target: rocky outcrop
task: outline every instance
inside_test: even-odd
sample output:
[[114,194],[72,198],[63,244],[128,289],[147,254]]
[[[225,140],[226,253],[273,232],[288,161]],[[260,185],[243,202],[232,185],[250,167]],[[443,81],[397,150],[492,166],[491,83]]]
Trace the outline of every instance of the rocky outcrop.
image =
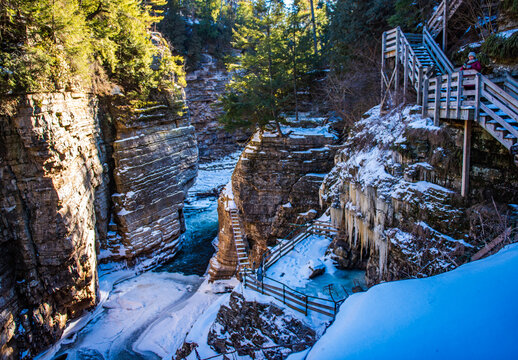
[[224,130],[222,125],[217,121],[223,111],[218,99],[223,93],[226,85],[230,79],[230,76],[222,65],[217,62],[213,57],[208,54],[203,54],[200,68],[186,75],[187,86],[185,90],[187,102],[189,118],[191,123],[195,128],[199,151],[200,161],[208,161],[217,159],[243,148],[238,144],[244,142],[249,138],[250,133],[246,131],[236,131],[231,133]]
[[[256,133],[244,150],[232,176],[231,187],[222,193],[223,198],[233,197],[240,214],[242,224],[250,249],[250,262],[258,264],[268,245],[274,244],[278,238],[285,236],[296,227],[290,224],[303,224],[315,218],[319,212],[318,190],[326,174],[332,167],[335,150],[333,145],[337,140],[336,136],[329,132],[328,127],[309,122],[313,127],[284,127],[285,137],[279,136],[274,132]],[[235,253],[231,231],[229,217],[225,215],[219,218],[220,224],[220,235],[217,256],[211,262],[211,276],[218,279],[217,270],[225,273],[235,269]],[[225,211],[222,207],[226,201],[220,199],[220,213]]]
[[114,206],[114,217],[124,248],[113,252],[119,257],[123,251],[123,258],[132,263],[139,258],[154,257],[156,261],[173,257],[177,250],[181,235],[185,230],[183,211],[184,200],[188,189],[192,184],[197,174],[198,155],[195,138],[195,129],[170,106],[163,102],[158,102],[147,107],[134,110],[122,111],[122,115],[116,118],[115,125],[117,134],[113,146],[115,194],[112,195]]
[[260,351],[266,359],[277,359],[284,358],[292,352],[300,352],[312,346],[316,340],[316,335],[315,331],[296,318],[286,315],[282,309],[272,304],[264,304],[253,301],[246,301],[242,295],[233,292],[230,297],[229,305],[221,307],[214,322],[209,330],[207,342],[217,353],[224,353],[236,350],[239,356],[255,356],[256,351]]
[[58,339],[68,320],[97,302],[96,233],[106,233],[106,229],[96,228],[96,214],[94,203],[96,196],[101,196],[100,187],[104,170],[98,148],[98,119],[96,100],[84,94],[70,93],[31,95],[3,101],[4,110],[12,102],[11,111],[0,116],[0,208],[1,214],[0,231],[0,347],[0,358],[13,358],[18,354],[29,357]]
[[[440,127],[431,125],[431,121],[420,116],[420,106],[393,110],[389,115],[381,116],[377,107],[366,114],[354,127],[349,138],[335,160],[335,167],[326,178],[320,191],[322,202],[329,206],[332,221],[342,229],[341,241],[339,236],[334,243],[334,252],[338,263],[347,268],[365,267],[366,258],[366,281],[370,285],[380,282],[412,277],[428,276],[450,270],[468,260],[471,254],[487,240],[503,231],[502,224],[489,224],[488,219],[505,219],[505,205],[518,201],[518,170],[512,165],[512,158],[483,129],[475,127],[473,134],[471,192],[469,200],[460,197],[462,142],[462,129],[456,124],[444,124]],[[481,208],[487,213],[483,217]]]

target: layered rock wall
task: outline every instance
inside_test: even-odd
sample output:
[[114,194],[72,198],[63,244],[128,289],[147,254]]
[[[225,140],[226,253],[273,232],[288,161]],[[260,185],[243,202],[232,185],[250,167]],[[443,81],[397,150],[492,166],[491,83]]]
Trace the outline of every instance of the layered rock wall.
[[198,154],[195,137],[195,130],[186,120],[165,104],[159,104],[126,113],[116,120],[117,137],[113,144],[115,194],[112,195],[115,221],[124,246],[124,258],[131,263],[136,259],[146,257],[153,257],[157,260],[171,258],[176,252],[182,234],[185,230],[183,211],[183,204],[187,191],[192,184],[197,174]]
[[[288,127],[284,129],[286,136],[282,137],[272,132],[256,133],[244,150],[232,176],[231,189],[227,189],[231,194],[241,217],[241,221],[250,249],[249,257],[252,263],[259,264],[262,255],[266,250],[267,246],[275,244],[278,238],[285,236],[296,228],[291,224],[303,224],[315,218],[320,211],[318,195],[318,190],[326,174],[332,167],[335,150],[333,146],[337,139],[326,127],[313,125],[311,129]],[[231,233],[220,231],[220,235],[217,256],[211,263],[211,276],[219,270],[226,273],[235,269],[235,252]],[[228,216],[224,216],[220,219],[220,230],[232,228]],[[219,200],[220,213],[224,211],[225,201]],[[230,195],[223,191],[222,197],[227,199]]]
[[[18,353],[31,357],[39,350],[49,345],[59,337],[68,319],[75,316],[97,302],[96,242],[96,215],[94,205],[95,197],[101,195],[97,190],[102,182],[103,167],[98,148],[98,119],[96,99],[83,94],[57,93],[41,95],[30,95],[13,100],[12,113],[2,115],[0,119],[0,207],[1,211],[0,234],[0,281],[1,285],[0,318],[0,353],[2,358],[13,358]],[[10,101],[5,99],[4,106]]]
[[204,54],[201,64],[201,68],[186,75],[187,86],[185,90],[190,121],[195,128],[199,151],[200,161],[206,161],[215,160],[243,148],[239,143],[245,142],[251,134],[246,131],[236,131],[232,133],[224,130],[218,119],[222,112],[222,108],[218,98],[223,94],[226,84],[230,81],[230,76],[225,69],[213,57],[208,54]]

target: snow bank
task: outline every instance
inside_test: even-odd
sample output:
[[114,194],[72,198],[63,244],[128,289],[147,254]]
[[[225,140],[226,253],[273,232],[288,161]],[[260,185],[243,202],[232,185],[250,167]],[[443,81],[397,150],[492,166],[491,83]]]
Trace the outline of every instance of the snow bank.
[[518,245],[511,245],[492,257],[464,265],[450,272],[428,278],[391,282],[372,287],[368,292],[353,295],[342,306],[334,323],[312,349],[307,359],[467,359],[518,359],[516,343],[518,336],[518,310],[516,303],[518,291],[514,281],[518,276]]

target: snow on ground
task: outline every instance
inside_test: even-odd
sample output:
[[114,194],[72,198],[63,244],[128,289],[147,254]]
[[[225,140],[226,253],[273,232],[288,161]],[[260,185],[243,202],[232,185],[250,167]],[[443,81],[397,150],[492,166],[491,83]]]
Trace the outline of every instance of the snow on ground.
[[191,326],[203,315],[206,309],[210,308],[213,303],[219,304],[221,299],[227,299],[229,294],[221,295],[225,287],[232,288],[239,284],[235,278],[228,281],[218,281],[209,285],[207,278],[194,295],[187,301],[171,311],[143,332],[135,343],[134,349],[141,353],[148,351],[152,352],[163,358],[171,358],[175,353],[177,349],[181,347],[184,341],[186,334],[191,330]]
[[488,258],[466,264],[450,272],[427,278],[391,282],[374,286],[366,292],[353,295],[344,302],[333,324],[311,350],[307,359],[457,359],[518,359],[518,348],[515,343],[518,338],[518,310],[516,304],[518,289],[515,285],[518,274],[518,244],[514,244]]
[[233,171],[241,152],[240,150],[226,157],[216,161],[199,165],[198,175],[194,185],[189,189],[189,196],[196,196],[196,194],[209,192],[221,185],[227,183]]
[[[107,359],[126,358],[135,358],[156,359],[157,355],[166,357],[176,351],[175,346],[179,346],[190,327],[210,304],[226,296],[222,292],[222,287],[235,286],[235,281],[208,284],[204,278],[194,275],[187,276],[177,273],[145,271],[156,266],[156,259],[147,259],[132,269],[128,269],[122,264],[111,263],[99,265],[99,284],[100,302],[96,308],[68,324],[61,340],[50,349],[37,357],[42,360],[48,360],[57,355],[68,353],[68,359],[83,358],[102,355]],[[217,161],[201,165],[196,183],[189,192],[191,203],[186,206],[186,215],[190,212],[200,212],[199,217],[210,217],[216,200],[212,197],[197,198],[199,193],[207,193],[228,182],[238,157],[239,152]],[[196,230],[188,227],[186,236]],[[201,226],[197,221],[194,226]],[[136,352],[144,353],[141,357]]]
[[[330,238],[324,236],[312,235],[298,244],[290,253],[279,260],[271,267],[266,271],[266,275],[298,291],[303,292],[308,295],[330,298],[329,292],[326,288],[327,285],[331,284],[342,298],[344,294],[342,286],[350,292],[355,279],[363,283],[365,273],[362,271],[352,271],[340,270],[335,267],[330,257],[325,254],[328,247],[331,242]],[[314,270],[319,267],[325,267],[325,273],[312,280],[308,278]]]
[[[197,322],[193,325],[191,330],[184,340],[187,342],[193,342],[199,345],[197,351],[201,358],[207,358],[219,355],[207,343],[208,334],[212,324],[216,319],[219,310],[222,305],[229,306],[230,294],[226,294],[213,303],[207,309],[199,318]],[[291,316],[298,319],[316,331],[319,337],[323,334],[330,322],[330,318],[324,315],[312,312],[306,316],[283,305],[269,296],[261,294],[252,290],[243,288],[242,283],[234,289],[238,292],[243,295],[246,301],[255,301],[259,303],[269,304],[273,304],[283,309],[286,315]],[[186,358],[189,360],[196,360],[197,358],[194,351]],[[250,359],[250,356],[236,356],[240,360]]]

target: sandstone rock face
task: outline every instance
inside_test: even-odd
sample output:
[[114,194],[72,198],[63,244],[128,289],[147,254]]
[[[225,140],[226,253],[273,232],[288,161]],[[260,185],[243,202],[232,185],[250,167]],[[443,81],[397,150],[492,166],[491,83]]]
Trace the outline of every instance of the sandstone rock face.
[[18,110],[0,117],[0,210],[1,214],[0,231],[0,357],[5,360],[23,353],[30,358],[59,337],[68,319],[77,315],[97,302],[96,233],[106,233],[106,229],[96,228],[96,213],[94,205],[97,196],[103,195],[101,190],[103,167],[98,148],[98,119],[96,100],[83,94],[57,93],[41,95],[28,95],[19,99],[10,99],[17,104],[11,107]]
[[230,78],[224,67],[220,64],[208,54],[204,54],[200,69],[186,75],[187,86],[185,90],[188,108],[189,108],[189,118],[196,131],[196,135],[199,151],[200,161],[208,161],[217,159],[239,150],[243,147],[237,143],[246,141],[251,134],[246,131],[238,131],[231,133],[225,131],[218,121],[218,117],[222,114],[222,109],[218,99],[222,94]]
[[278,344],[282,347],[266,349],[262,351],[266,359],[279,359],[284,358],[292,352],[300,352],[312,346],[316,340],[316,334],[314,330],[308,327],[301,321],[285,314],[282,309],[272,304],[268,305],[245,300],[242,295],[234,292],[230,296],[229,306],[222,305],[217,316],[209,331],[207,343],[220,354],[235,349],[240,356],[255,356],[255,351],[265,347],[272,347]]
[[158,104],[146,108],[138,109],[117,119],[116,124],[117,135],[113,145],[115,193],[112,197],[114,205],[115,221],[124,246],[124,258],[131,263],[142,257],[156,257],[156,260],[171,258],[176,252],[182,234],[185,230],[183,211],[183,203],[188,189],[192,184],[197,174],[198,155],[195,137],[195,129],[187,124],[185,119],[176,114],[170,107],[164,104]]
[[[336,136],[329,132],[327,126],[317,126],[312,128],[285,127],[287,137],[280,137],[272,132],[256,133],[244,150],[233,174],[231,184],[233,198],[241,216],[241,222],[250,248],[249,259],[258,265],[268,245],[274,244],[277,238],[285,236],[296,228],[292,224],[303,224],[315,218],[320,211],[318,191],[324,177],[332,167],[335,150],[332,144],[336,143]],[[228,213],[219,218],[220,226],[219,244],[216,259],[211,262],[211,276],[217,278],[218,268],[225,275],[235,267],[235,252],[229,218]],[[224,212],[224,200],[219,199],[220,213]],[[229,197],[224,191],[222,197]]]
[[219,228],[218,235],[217,256],[212,257],[210,261],[209,275],[212,281],[220,279],[227,279],[232,277],[236,271],[236,268],[238,264],[236,249],[233,238],[233,233],[228,205],[228,201],[234,198],[229,199],[229,195],[225,195],[230,191],[226,187],[218,200],[218,218]]
[[370,285],[383,281],[388,281],[411,277],[429,276],[449,270],[465,262],[488,237],[495,236],[504,229],[497,225],[490,231],[480,231],[491,227],[482,217],[480,210],[488,211],[486,218],[498,219],[499,215],[484,205],[484,201],[496,201],[498,210],[518,200],[517,168],[510,165],[512,160],[482,129],[474,128],[472,158],[471,197],[465,200],[460,197],[462,142],[462,131],[453,124],[436,127],[430,124],[430,119],[421,119],[419,107],[398,109],[383,117],[379,115],[379,108],[373,108],[355,127],[343,150],[335,158],[336,166],[326,178],[320,191],[322,201],[328,206],[334,223],[342,229],[342,236],[337,238],[333,244],[337,262],[347,268],[367,268],[366,282]]

